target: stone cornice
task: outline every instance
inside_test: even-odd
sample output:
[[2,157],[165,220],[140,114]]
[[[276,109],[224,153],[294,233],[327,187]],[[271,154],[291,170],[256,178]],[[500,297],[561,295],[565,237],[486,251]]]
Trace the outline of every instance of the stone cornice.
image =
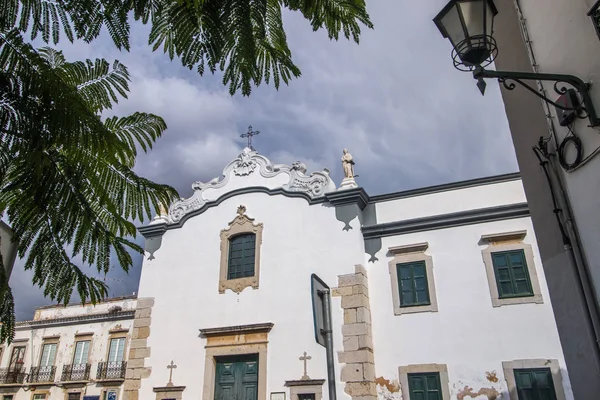
[[304,386],[320,386],[324,384],[325,383],[325,379],[305,379],[303,380],[297,380],[285,381],[284,387]]
[[401,234],[454,227],[501,220],[526,217],[530,215],[527,203],[517,203],[508,205],[464,211],[459,212],[425,217],[366,226],[362,228],[363,235],[365,239],[397,235]]
[[185,390],[186,386],[166,386],[162,387],[154,387],[153,390],[155,393],[162,392],[182,392]]
[[135,315],[135,310],[125,311],[111,313],[93,314],[89,314],[77,316],[59,318],[25,321],[16,322],[15,330],[37,329],[58,326],[73,325],[87,323],[91,322],[96,323],[96,322],[115,321],[131,319],[133,320]]
[[250,333],[269,332],[275,324],[271,323],[260,323],[258,324],[253,324],[236,326],[222,327],[212,328],[200,329],[200,335],[204,337],[217,336],[233,334],[240,333]]
[[351,204],[356,204],[362,211],[370,201],[369,196],[363,188],[359,187],[358,188],[348,189],[331,192],[324,195],[330,203],[335,206],[341,206]]

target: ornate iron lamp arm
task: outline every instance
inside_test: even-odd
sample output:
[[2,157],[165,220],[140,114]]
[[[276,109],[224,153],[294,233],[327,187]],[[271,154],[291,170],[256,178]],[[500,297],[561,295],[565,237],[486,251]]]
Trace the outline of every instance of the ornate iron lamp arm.
[[[516,87],[515,83],[519,84],[540,98],[561,109],[570,110],[574,110],[578,112],[585,112],[590,122],[590,127],[596,127],[600,126],[600,119],[597,114],[590,95],[589,90],[590,85],[584,82],[578,77],[571,75],[519,72],[487,70],[479,66],[473,70],[473,76],[478,82],[478,86],[483,94],[485,86],[483,79],[488,78],[496,78],[508,90],[512,90]],[[568,88],[564,86],[558,86],[561,84],[567,84],[575,88],[581,97],[582,103],[578,108],[568,108],[556,103],[540,93],[533,87],[524,82],[524,80],[534,80],[554,82],[554,91],[560,95],[566,93]]]

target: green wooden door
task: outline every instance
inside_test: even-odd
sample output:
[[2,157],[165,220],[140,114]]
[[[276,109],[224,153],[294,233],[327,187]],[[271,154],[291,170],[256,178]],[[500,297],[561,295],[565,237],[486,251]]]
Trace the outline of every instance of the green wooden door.
[[258,354],[249,355],[217,358],[215,385],[215,400],[257,400],[258,382]]

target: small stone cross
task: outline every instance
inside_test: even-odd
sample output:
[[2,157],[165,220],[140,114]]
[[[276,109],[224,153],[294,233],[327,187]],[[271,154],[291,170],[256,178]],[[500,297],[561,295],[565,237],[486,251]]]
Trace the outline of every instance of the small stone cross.
[[312,359],[312,357],[307,355],[307,352],[305,352],[304,351],[303,356],[299,357],[299,360],[304,362],[304,373],[301,379],[304,380],[309,380],[310,378],[307,374],[307,361]]
[[172,379],[173,369],[175,369],[177,368],[177,364],[176,366],[172,360],[170,364],[166,367],[170,370],[170,375],[168,384],[166,385],[169,386],[173,386]]
[[260,134],[260,131],[253,131],[253,129],[251,125],[248,128],[248,132],[240,135],[241,138],[247,138],[248,143],[247,146],[249,149],[254,150],[255,150],[252,145],[252,137],[257,135]]

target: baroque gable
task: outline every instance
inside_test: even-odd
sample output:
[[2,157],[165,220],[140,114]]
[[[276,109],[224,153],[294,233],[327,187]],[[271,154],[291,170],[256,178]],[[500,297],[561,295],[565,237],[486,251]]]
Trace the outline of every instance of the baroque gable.
[[327,193],[335,191],[336,187],[327,169],[307,174],[306,165],[300,162],[295,162],[291,165],[279,164],[274,164],[266,157],[247,147],[224,168],[222,176],[205,183],[198,181],[191,184],[194,191],[192,196],[186,199],[181,199],[173,203],[169,209],[168,215],[162,215],[157,218],[168,224],[178,222],[187,215],[202,208],[207,202],[216,200],[225,194],[240,189],[256,187],[264,187],[271,190],[280,189],[289,193],[304,193],[310,199],[322,197]]

